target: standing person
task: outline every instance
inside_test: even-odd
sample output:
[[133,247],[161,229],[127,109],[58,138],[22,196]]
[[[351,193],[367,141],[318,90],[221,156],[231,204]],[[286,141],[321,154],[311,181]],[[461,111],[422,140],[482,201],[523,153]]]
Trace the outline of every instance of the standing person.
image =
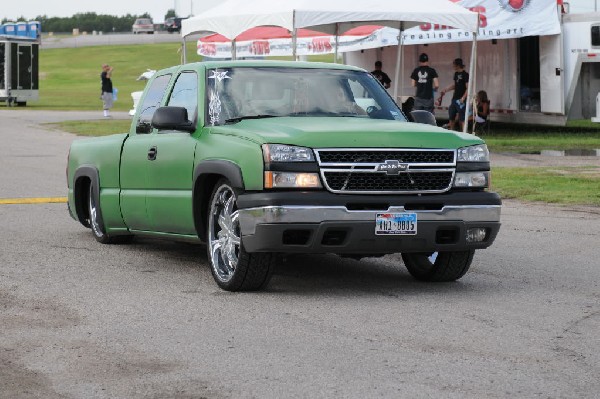
[[464,69],[464,64],[462,58],[456,58],[453,62],[453,67],[455,71],[453,79],[453,84],[442,90],[438,101],[440,101],[444,94],[449,91],[454,90],[454,92],[451,103],[449,107],[449,129],[454,131],[457,120],[462,132],[465,120],[467,88],[467,85],[469,81],[469,74]]
[[424,110],[434,113],[434,96],[433,92],[438,90],[439,84],[438,75],[435,69],[429,67],[428,55],[426,53],[422,53],[419,57],[419,66],[415,68],[411,75],[411,83],[413,87],[416,87],[416,93],[414,101],[414,110]]
[[110,117],[110,112],[109,112],[113,105],[113,87],[111,78],[113,69],[113,67],[107,64],[102,64],[101,83],[101,98],[103,102],[103,112],[105,117]]
[[391,85],[391,80],[388,75],[384,72],[382,70],[382,62],[380,61],[376,61],[375,64],[375,70],[371,72],[372,75],[380,81],[383,86],[387,89],[389,89]]

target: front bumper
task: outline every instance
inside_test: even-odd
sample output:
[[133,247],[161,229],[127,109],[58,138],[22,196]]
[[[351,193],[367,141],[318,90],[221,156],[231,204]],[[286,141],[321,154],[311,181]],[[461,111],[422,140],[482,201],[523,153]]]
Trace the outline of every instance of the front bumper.
[[[348,254],[380,254],[405,252],[454,251],[487,248],[492,244],[500,228],[501,201],[497,194],[485,192],[459,193],[425,196],[367,196],[337,195],[323,192],[281,193],[241,194],[238,199],[240,226],[244,248],[249,252],[333,253]],[[419,234],[398,236],[375,236],[375,222],[377,213],[409,212],[417,213]],[[467,242],[467,228],[486,228],[486,238],[480,242]]]

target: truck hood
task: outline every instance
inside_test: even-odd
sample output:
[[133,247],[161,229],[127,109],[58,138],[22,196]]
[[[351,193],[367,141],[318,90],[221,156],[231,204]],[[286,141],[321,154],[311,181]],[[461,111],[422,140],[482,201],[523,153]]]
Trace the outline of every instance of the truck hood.
[[382,148],[393,147],[416,148],[456,148],[483,143],[481,139],[473,135],[454,132],[434,126],[389,120],[380,120],[356,117],[276,117],[272,118],[244,120],[235,124],[212,127],[211,133],[237,136],[261,144],[265,143],[294,145],[315,148],[339,147]]

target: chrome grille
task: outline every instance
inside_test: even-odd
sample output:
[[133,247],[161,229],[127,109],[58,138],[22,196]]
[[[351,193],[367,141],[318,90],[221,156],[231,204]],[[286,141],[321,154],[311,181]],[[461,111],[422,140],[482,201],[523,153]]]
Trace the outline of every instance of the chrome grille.
[[381,151],[371,150],[343,151],[345,150],[319,150],[320,163],[382,163],[388,160],[396,160],[407,163],[417,163],[436,164],[440,163],[449,164],[454,164],[454,150],[429,150],[411,151],[403,150],[395,151],[385,150]]
[[378,150],[374,149],[320,149],[315,150],[323,181],[327,189],[331,192],[349,194],[363,194],[367,193],[388,194],[440,193],[449,190],[453,182],[456,164],[455,160],[456,154],[455,150],[419,149]]

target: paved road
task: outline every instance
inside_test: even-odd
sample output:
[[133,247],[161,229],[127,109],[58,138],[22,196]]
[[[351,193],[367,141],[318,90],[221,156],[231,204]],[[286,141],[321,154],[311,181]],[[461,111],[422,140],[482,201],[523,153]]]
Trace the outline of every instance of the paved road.
[[[91,34],[74,36],[65,36],[61,35],[44,37],[42,41],[42,48],[66,48],[111,45],[136,44],[148,44],[172,42],[182,42],[181,36],[176,33],[171,34],[164,32],[151,35],[145,34],[135,35],[131,33],[123,33],[95,35]],[[187,39],[188,42],[193,39]]]
[[[412,281],[397,256],[357,261],[330,256],[294,256],[279,265],[267,292],[246,294],[221,292],[212,281],[203,246],[137,239],[131,246],[102,245],[94,242],[91,233],[68,217],[64,204],[0,205],[0,397],[89,398],[294,398],[437,397],[460,398],[503,397],[596,398],[600,389],[600,210],[522,204],[510,201],[503,208],[503,227],[494,247],[478,253],[471,271],[459,283],[425,284]],[[29,121],[30,111],[19,111],[17,116],[0,111],[0,141],[4,150],[0,160],[0,197],[64,195],[64,161],[72,135],[41,129]]]

